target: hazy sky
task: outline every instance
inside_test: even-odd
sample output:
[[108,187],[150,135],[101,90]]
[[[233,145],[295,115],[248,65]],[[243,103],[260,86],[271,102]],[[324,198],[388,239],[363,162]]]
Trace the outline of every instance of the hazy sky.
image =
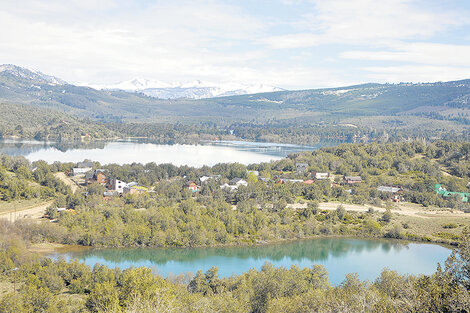
[[0,63],[11,63],[36,69],[72,82],[86,82],[96,84],[114,83],[138,77],[158,80],[166,82],[200,80],[219,82],[232,81],[253,84],[266,84],[290,89],[339,86],[364,82],[421,82],[470,78],[470,0],[259,0],[194,1],[124,0],[43,0],[0,0]]

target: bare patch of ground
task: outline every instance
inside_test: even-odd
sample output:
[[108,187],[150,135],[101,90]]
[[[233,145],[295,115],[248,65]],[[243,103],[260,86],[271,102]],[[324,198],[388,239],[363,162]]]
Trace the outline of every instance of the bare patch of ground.
[[[465,214],[464,212],[456,210],[441,208],[427,208],[410,203],[401,203],[391,208],[391,212],[394,213],[407,216],[411,216],[423,218],[438,217],[451,217],[470,218],[470,214]],[[319,210],[336,210],[340,204],[348,211],[361,212],[367,212],[371,207],[376,212],[385,212],[386,208],[369,205],[343,204],[337,202],[324,202],[319,204]],[[306,207],[308,203],[301,204],[298,203],[294,204],[289,204],[288,207],[294,209],[301,209]]]
[[91,248],[86,246],[58,244],[60,243],[43,242],[45,243],[34,243],[29,246],[28,249],[30,252],[42,254],[48,254],[56,252],[62,252],[81,251],[86,250]]
[[74,193],[78,190],[79,186],[69,177],[64,173],[62,172],[57,172],[59,173],[55,173],[54,176],[59,179],[65,184],[71,188],[73,193]]
[[54,203],[54,200],[52,200],[27,208],[17,208],[16,213],[13,209],[13,211],[4,212],[0,213],[0,219],[6,219],[13,222],[19,219],[40,219],[44,215],[45,211],[48,207]]
[[14,212],[16,208],[17,212],[18,211],[35,207],[43,203],[44,201],[45,200],[37,199],[32,199],[26,200],[22,199],[24,200],[17,200],[8,202],[4,201],[0,201],[0,215],[12,212]]

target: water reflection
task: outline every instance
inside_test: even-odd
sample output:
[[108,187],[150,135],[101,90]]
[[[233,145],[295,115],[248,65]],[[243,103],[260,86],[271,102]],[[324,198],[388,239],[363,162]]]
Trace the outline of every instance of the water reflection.
[[145,266],[154,268],[156,272],[164,276],[190,272],[195,272],[200,269],[207,270],[211,265],[218,266],[221,276],[227,277],[233,274],[240,274],[252,268],[260,269],[265,262],[270,262],[277,266],[289,267],[294,264],[303,267],[310,267],[316,264],[322,264],[329,270],[331,282],[340,283],[346,273],[357,272],[361,278],[372,280],[376,278],[384,267],[396,270],[402,273],[429,274],[435,271],[437,262],[443,262],[450,252],[447,248],[436,245],[409,243],[405,244],[399,241],[387,240],[365,240],[333,238],[299,241],[281,244],[251,247],[199,248],[183,249],[179,248],[169,249],[114,249],[92,250],[56,254],[51,256],[56,257],[62,256],[68,259],[76,258],[90,265],[98,263],[105,264],[111,267],[127,268],[133,266]]
[[217,163],[232,162],[237,162],[245,164],[265,162],[282,158],[291,153],[314,149],[335,144],[331,142],[323,142],[315,146],[306,146],[283,144],[245,142],[237,141],[205,142],[196,145],[176,144],[171,145],[154,143],[147,140],[125,140],[109,142],[98,141],[88,142],[49,142],[1,140],[0,145],[0,153],[11,155],[22,155],[32,161],[44,160],[50,163],[55,161],[70,162],[77,162],[89,159],[105,164],[114,163],[120,164],[133,163],[145,163],[154,162],[158,164],[165,163],[171,163],[175,165],[186,165],[198,167],[205,165],[213,165]]

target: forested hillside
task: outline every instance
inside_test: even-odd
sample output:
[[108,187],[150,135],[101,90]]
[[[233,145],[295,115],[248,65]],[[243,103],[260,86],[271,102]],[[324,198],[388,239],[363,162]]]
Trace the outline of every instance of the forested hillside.
[[139,93],[131,93],[120,91],[101,91],[90,88],[76,86],[62,82],[58,83],[39,78],[27,69],[11,66],[9,70],[0,71],[0,101],[5,103],[26,104],[31,106],[53,108],[76,116],[87,117],[103,121],[174,122],[194,123],[210,121],[225,126],[235,122],[278,123],[283,121],[291,126],[306,125],[323,121],[331,124],[349,123],[370,126],[372,121],[377,128],[393,129],[407,126],[421,126],[430,120],[437,125],[426,125],[431,128],[449,128],[460,130],[467,127],[470,101],[470,80],[421,84],[367,84],[340,88],[277,92],[197,100],[161,100],[149,97]]
[[7,137],[33,138],[39,140],[73,140],[85,138],[91,139],[98,138],[109,138],[116,136],[117,132],[112,130],[101,124],[94,122],[89,119],[85,120],[67,114],[56,110],[20,104],[10,104],[0,103],[0,138]]

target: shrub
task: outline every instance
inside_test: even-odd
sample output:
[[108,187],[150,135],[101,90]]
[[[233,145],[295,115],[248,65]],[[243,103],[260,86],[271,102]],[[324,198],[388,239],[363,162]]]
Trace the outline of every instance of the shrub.
[[457,224],[453,223],[447,223],[449,224],[444,224],[441,226],[445,229],[450,229],[457,228],[458,226]]

